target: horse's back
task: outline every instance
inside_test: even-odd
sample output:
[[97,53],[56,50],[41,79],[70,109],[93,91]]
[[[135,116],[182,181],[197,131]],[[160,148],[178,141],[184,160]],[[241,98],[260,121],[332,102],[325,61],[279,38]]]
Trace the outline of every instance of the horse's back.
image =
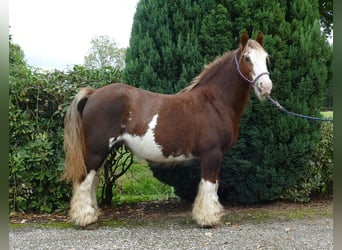
[[103,137],[105,141],[109,138],[115,137],[127,131],[139,135],[144,134],[152,117],[157,113],[158,105],[162,99],[158,94],[143,90],[121,83],[113,83],[97,89],[88,99],[82,113],[82,123],[87,132],[88,140],[97,144],[95,141],[100,141]]

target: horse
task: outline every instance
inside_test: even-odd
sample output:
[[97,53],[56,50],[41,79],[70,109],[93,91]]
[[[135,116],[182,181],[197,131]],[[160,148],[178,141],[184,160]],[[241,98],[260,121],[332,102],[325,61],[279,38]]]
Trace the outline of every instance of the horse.
[[200,159],[201,179],[198,186],[198,191],[192,207],[192,217],[200,227],[212,227],[220,225],[224,209],[219,201],[217,193],[222,160],[225,152],[238,140],[240,120],[249,98],[250,89],[253,88],[256,95],[263,102],[271,92],[272,84],[267,67],[268,53],[263,49],[264,36],[261,30],[257,36],[256,40],[250,39],[247,32],[242,33],[240,40],[240,46],[236,49],[225,53],[206,66],[202,72],[184,89],[174,94],[162,94],[136,88],[123,83],[114,83],[95,89],[88,87],[80,89],[68,108],[64,120],[64,139],[65,161],[64,178],[73,182],[73,192],[70,204],[69,216],[74,223],[83,228],[90,227],[98,222],[100,211],[98,207],[95,192],[98,180],[97,172],[104,162],[110,151],[124,144],[139,158],[152,162],[167,163]]

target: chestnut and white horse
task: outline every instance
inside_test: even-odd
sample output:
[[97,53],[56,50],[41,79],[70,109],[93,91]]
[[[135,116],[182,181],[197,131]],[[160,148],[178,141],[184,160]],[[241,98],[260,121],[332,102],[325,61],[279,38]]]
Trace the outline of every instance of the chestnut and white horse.
[[224,153],[237,141],[239,130],[240,120],[249,98],[251,87],[260,100],[264,100],[272,88],[272,81],[270,80],[266,62],[268,55],[263,48],[263,35],[260,31],[256,40],[251,40],[246,32],[241,35],[240,48],[226,53],[212,62],[193,80],[192,84],[176,94],[170,95],[154,93],[136,88],[120,83],[111,84],[98,89],[86,88],[81,89],[72,102],[68,109],[65,119],[65,132],[64,143],[66,156],[64,178],[73,181],[73,196],[71,202],[70,216],[73,221],[82,227],[86,227],[97,222],[100,214],[95,193],[97,182],[97,172],[112,149],[124,144],[137,156],[152,162],[188,161],[196,158],[200,160],[202,178],[199,184],[198,192],[193,207],[193,217],[200,226],[210,227],[220,224],[220,219],[223,214],[223,208],[218,199],[217,193],[221,164]]

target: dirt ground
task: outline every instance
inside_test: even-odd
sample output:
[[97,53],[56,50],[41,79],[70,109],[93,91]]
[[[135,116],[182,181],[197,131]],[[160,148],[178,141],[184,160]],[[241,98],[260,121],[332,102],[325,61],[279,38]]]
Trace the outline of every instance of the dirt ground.
[[[191,214],[192,204],[175,199],[172,200],[147,202],[124,204],[113,206],[101,207],[101,221],[124,220],[141,220],[178,217],[187,217],[191,218]],[[292,214],[296,214],[295,216],[324,216],[332,217],[333,209],[333,199],[321,199],[307,203],[300,203],[278,202],[253,206],[232,206],[228,204],[223,204],[225,208],[226,216],[234,217],[234,216],[255,218],[261,214],[265,215],[281,217],[282,216],[292,216]],[[20,214],[18,213],[9,215],[9,220],[10,224],[28,224],[33,223],[70,222],[67,212],[63,213],[41,214]]]

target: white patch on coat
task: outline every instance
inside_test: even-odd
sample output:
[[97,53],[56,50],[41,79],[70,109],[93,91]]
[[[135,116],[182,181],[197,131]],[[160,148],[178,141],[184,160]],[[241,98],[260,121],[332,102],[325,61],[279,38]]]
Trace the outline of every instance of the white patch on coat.
[[84,227],[97,221],[100,214],[98,207],[96,198],[96,194],[97,178],[95,170],[91,170],[88,174],[83,182],[79,184],[74,184],[73,191],[73,196],[71,200],[70,209],[69,213],[72,221],[77,225]]
[[218,199],[217,191],[218,189],[218,182],[214,183],[202,179],[199,185],[198,192],[194,203],[192,212],[193,218],[200,226],[215,226],[221,224],[221,218],[223,214],[224,210]]
[[[162,152],[162,146],[157,143],[155,139],[155,135],[154,131],[157,125],[158,118],[158,114],[155,114],[151,120],[148,125],[148,128],[145,134],[141,136],[133,135],[125,133],[118,137],[114,143],[117,141],[123,140],[133,153],[139,158],[157,162],[168,162],[189,160],[193,158],[190,154],[184,155],[171,156],[165,157]],[[174,138],[176,140],[178,139]]]

